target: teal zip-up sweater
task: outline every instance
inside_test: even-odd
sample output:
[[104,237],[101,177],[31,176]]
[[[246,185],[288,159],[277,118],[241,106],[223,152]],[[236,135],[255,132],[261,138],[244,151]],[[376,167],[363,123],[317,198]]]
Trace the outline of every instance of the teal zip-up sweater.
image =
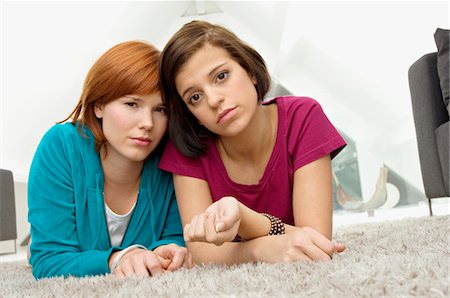
[[181,223],[174,193],[173,183],[171,174],[158,169],[159,156],[152,156],[144,164],[140,185],[138,199],[123,240],[121,247],[111,247],[105,214],[103,193],[104,187],[104,177],[100,157],[94,146],[94,138],[90,130],[84,126],[81,136],[77,127],[70,123],[54,125],[44,136],[37,149],[30,169],[28,185],[28,219],[31,225],[31,255],[30,262],[35,278],[62,276],[83,276],[104,274],[109,273],[108,259],[111,253],[134,244],[141,244],[151,250],[161,245],[173,243],[184,246]]

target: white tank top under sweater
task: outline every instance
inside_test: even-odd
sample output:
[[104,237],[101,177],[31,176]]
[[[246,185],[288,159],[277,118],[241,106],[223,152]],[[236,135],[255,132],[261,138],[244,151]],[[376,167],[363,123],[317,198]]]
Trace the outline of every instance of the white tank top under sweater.
[[136,205],[136,202],[126,214],[122,215],[117,214],[111,210],[105,202],[105,210],[108,229],[111,246],[120,246],[122,242],[130,220]]

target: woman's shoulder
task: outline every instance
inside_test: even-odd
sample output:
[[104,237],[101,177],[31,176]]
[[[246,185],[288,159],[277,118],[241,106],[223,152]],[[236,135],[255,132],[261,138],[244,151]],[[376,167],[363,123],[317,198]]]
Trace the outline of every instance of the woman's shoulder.
[[203,141],[206,147],[205,153],[197,158],[189,157],[182,154],[176,147],[172,140],[169,140],[166,145],[161,159],[165,162],[165,161],[170,160],[176,163],[181,162],[184,164],[194,164],[198,163],[202,160],[206,159],[210,159],[211,157],[213,146],[215,146],[214,139],[210,137],[206,137]]
[[278,96],[268,101],[274,101],[280,106],[289,109],[296,107],[305,108],[310,108],[316,106],[320,106],[319,102],[313,98],[305,96],[294,96],[291,95],[287,96]]
[[[59,151],[64,148],[69,150],[77,148],[94,148],[94,143],[93,136],[91,132],[87,127],[76,124],[68,123],[61,124],[56,124],[49,128],[41,139],[39,147],[51,149],[52,148]],[[91,150],[85,149],[89,151]]]
[[47,130],[42,138],[41,143],[46,144],[44,143],[49,143],[54,144],[59,141],[64,144],[64,139],[71,135],[73,135],[76,130],[76,128],[73,124],[69,123],[66,123],[62,124],[55,124]]
[[50,138],[63,138],[76,136],[77,137],[82,133],[88,135],[90,135],[90,131],[87,127],[83,126],[79,126],[78,124],[68,123],[61,123],[63,124],[58,123],[49,128],[45,134],[45,137]]
[[214,141],[209,138],[205,140],[207,147],[207,149],[204,154],[203,154],[197,158],[188,157],[183,155],[180,151],[177,150],[174,144],[170,141],[167,144],[164,151],[159,164],[159,168],[166,171],[176,174],[195,177],[197,178],[204,179],[204,169],[212,166],[217,165],[217,161],[214,157],[213,150]]
[[278,109],[278,114],[281,119],[283,124],[286,120],[288,124],[292,121],[298,121],[299,118],[304,119],[309,116],[321,113],[322,109],[318,101],[310,97],[302,96],[279,96],[274,98],[269,101],[265,101],[264,104],[268,104],[276,102]]

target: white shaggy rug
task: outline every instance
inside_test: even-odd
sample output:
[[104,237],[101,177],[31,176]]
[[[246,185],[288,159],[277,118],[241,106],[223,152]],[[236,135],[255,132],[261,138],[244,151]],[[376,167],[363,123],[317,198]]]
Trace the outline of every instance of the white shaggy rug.
[[35,281],[25,261],[0,263],[0,297],[44,296],[49,297],[94,297],[139,296],[178,297],[182,296],[211,297],[295,297],[302,296],[325,297],[365,297],[396,296],[449,297],[449,263],[450,259],[449,236],[449,215],[428,217],[415,218],[379,223],[362,224],[339,228],[335,232],[335,239],[346,244],[349,248],[346,252],[337,256],[331,262],[301,262],[286,264],[245,264],[229,267],[209,265],[196,267],[190,270],[183,270],[153,278],[132,278],[120,280],[110,275],[106,276],[83,278],[57,278]]

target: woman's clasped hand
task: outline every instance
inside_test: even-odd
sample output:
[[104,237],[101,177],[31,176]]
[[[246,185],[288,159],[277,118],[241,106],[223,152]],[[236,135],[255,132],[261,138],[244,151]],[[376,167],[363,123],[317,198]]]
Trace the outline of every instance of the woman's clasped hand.
[[185,247],[181,247],[174,244],[160,246],[152,251],[139,248],[132,249],[123,256],[119,264],[115,269],[114,273],[116,276],[121,278],[134,275],[139,276],[155,276],[181,268],[192,268],[193,265],[192,258]]

